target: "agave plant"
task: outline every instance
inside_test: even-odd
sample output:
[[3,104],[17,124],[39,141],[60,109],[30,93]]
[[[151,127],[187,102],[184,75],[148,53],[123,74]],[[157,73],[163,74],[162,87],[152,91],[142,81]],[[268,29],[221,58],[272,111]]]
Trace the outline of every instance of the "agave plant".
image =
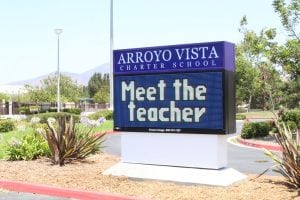
[[294,133],[283,122],[279,124],[278,121],[278,117],[277,117],[276,124],[278,131],[279,132],[275,134],[276,139],[278,143],[281,147],[282,151],[281,155],[278,155],[273,152],[266,150],[265,154],[272,159],[275,163],[276,164],[272,167],[274,172],[275,171],[281,174],[288,179],[286,181],[296,188],[300,188],[300,153],[299,134],[297,129]]
[[101,134],[93,135],[92,133],[92,129],[80,129],[76,127],[74,122],[72,116],[60,116],[55,119],[50,117],[47,121],[48,128],[40,130],[39,131],[45,138],[47,140],[51,154],[51,158],[53,163],[61,166],[65,164],[65,162],[69,162],[73,160],[82,159],[86,158],[88,155],[96,153],[100,151],[100,147],[104,140],[103,139],[105,133]]

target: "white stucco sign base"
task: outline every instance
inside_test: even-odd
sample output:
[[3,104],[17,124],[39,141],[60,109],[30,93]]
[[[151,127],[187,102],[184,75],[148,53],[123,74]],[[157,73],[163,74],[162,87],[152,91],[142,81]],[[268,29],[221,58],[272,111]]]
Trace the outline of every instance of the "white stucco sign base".
[[122,152],[122,162],[130,163],[147,164],[159,165],[176,166],[187,167],[202,168],[219,169],[227,166],[227,152],[226,135],[216,135],[194,134],[181,134],[151,133],[132,132],[128,133],[123,133],[122,136],[121,148]]
[[246,178],[246,176],[233,169],[227,167],[227,135],[184,134],[147,133],[140,133],[131,132],[129,133],[122,133],[122,140],[121,145],[122,155],[121,162],[113,166],[104,172],[103,175],[126,176],[131,178],[144,179],[151,179],[187,183],[222,186],[227,186]]

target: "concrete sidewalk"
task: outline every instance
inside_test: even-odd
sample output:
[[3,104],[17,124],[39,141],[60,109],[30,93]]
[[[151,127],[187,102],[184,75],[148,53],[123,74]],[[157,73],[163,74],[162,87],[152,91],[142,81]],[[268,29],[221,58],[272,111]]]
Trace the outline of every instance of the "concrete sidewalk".
[[52,196],[37,194],[28,193],[24,193],[8,191],[2,192],[0,190],[0,200],[69,200],[69,198],[52,197]]

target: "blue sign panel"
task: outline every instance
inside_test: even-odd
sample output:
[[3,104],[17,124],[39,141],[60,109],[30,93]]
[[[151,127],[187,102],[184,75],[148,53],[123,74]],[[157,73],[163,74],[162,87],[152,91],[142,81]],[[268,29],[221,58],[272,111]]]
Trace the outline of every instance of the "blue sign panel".
[[114,50],[114,129],[122,131],[147,132],[182,133],[196,133],[227,134],[235,131],[235,113],[234,72],[235,68],[234,57],[234,45],[226,42],[213,42],[209,43],[190,44],[171,46],[153,47],[134,49]]
[[151,47],[145,48],[127,49],[114,51],[114,74],[132,74],[155,73],[177,72],[194,71],[221,70],[224,69],[234,71],[234,57],[225,55],[229,52],[234,50],[231,43],[225,42],[215,42],[213,43],[203,43],[171,46]]
[[115,107],[115,128],[134,127],[144,131],[182,132],[183,130],[208,129],[223,129],[223,76],[222,72],[208,72],[204,73],[165,74],[161,75],[119,76],[115,77],[115,94],[114,98],[119,100]]

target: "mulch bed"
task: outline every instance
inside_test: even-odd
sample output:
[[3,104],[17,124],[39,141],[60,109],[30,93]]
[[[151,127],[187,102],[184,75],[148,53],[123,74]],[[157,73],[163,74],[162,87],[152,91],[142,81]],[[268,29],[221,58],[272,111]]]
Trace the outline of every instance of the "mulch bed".
[[242,182],[238,184],[227,187],[213,187],[198,185],[187,185],[155,181],[136,181],[123,177],[103,176],[102,172],[114,164],[120,161],[119,157],[106,154],[99,154],[90,157],[84,161],[71,163],[61,167],[52,165],[50,161],[45,158],[32,161],[0,161],[0,179],[5,180],[11,180],[59,187],[86,190],[88,191],[105,192],[138,197],[144,199],[168,199],[172,200],[176,199],[185,200],[201,199],[226,200],[234,200],[238,199],[243,200],[255,200],[300,199],[300,194],[299,190],[292,189],[284,182],[284,178],[280,176],[263,176],[257,179],[253,179],[257,175],[248,175],[248,180]]

